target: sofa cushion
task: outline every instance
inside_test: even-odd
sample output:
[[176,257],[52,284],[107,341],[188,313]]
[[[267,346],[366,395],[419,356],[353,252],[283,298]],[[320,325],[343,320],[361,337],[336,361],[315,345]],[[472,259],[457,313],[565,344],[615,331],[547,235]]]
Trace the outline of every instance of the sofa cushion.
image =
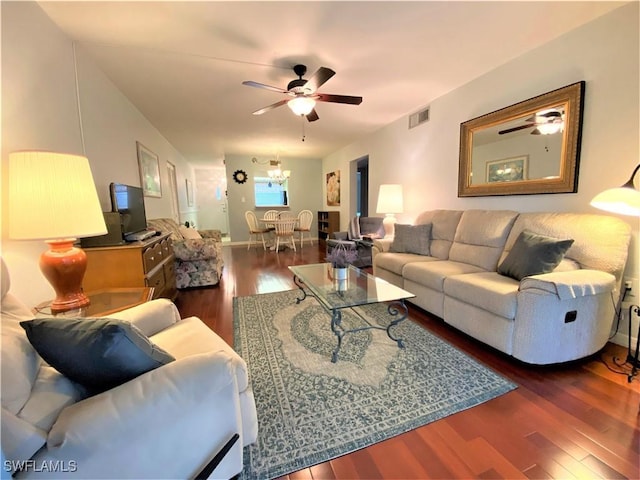
[[2,408],[1,413],[2,435],[1,442],[3,458],[8,463],[3,465],[3,472],[7,471],[11,474],[15,472],[19,462],[25,462],[28,460],[45,445],[47,438],[47,432],[40,429]]
[[449,260],[475,265],[487,271],[495,271],[509,233],[518,213],[513,211],[468,210],[463,213],[456,231],[455,239],[449,254]]
[[453,210],[435,210],[423,212],[416,218],[414,225],[432,223],[430,250],[430,255],[439,259],[448,259],[450,250],[454,240],[456,231],[462,215],[463,211]]
[[385,252],[377,254],[374,258],[375,268],[383,269],[394,273],[398,275],[403,275],[403,271],[405,266],[411,263],[430,262],[440,260],[431,256],[427,256],[407,253],[398,253]]
[[513,320],[516,314],[519,283],[511,278],[500,275],[495,272],[481,272],[462,275],[455,275],[447,278],[444,283],[444,293],[448,296],[508,319]]
[[199,319],[195,317],[190,317],[181,320],[151,337],[153,342],[178,359],[202,353],[211,353],[219,351],[223,351],[232,357],[232,364],[238,384],[239,391],[245,391],[249,386],[248,372],[245,361],[226,342]]
[[404,280],[409,280],[439,292],[444,292],[444,282],[449,276],[471,273],[481,272],[483,270],[476,266],[459,262],[448,261],[443,261],[421,262],[407,264],[404,268],[403,273]]
[[185,239],[181,233],[179,229],[179,225],[175,220],[168,218],[158,218],[156,219],[148,219],[147,222],[148,227],[152,228],[157,231],[164,233],[171,233],[170,238],[175,242],[181,242]]
[[1,336],[1,355],[2,407],[16,415],[28,400],[40,366],[41,360],[29,342],[18,321],[10,318],[6,318],[3,312]]
[[567,251],[575,241],[571,239],[562,240],[534,233],[527,230],[523,230],[518,237],[509,253],[504,260],[498,267],[498,274],[505,275],[521,281],[524,277],[552,272],[560,263]]
[[415,225],[396,224],[394,238],[389,252],[402,253],[411,253],[430,256],[430,245],[432,225],[428,222],[427,224]]
[[31,343],[43,359],[62,374],[86,387],[95,393],[115,387],[144,373],[174,360],[172,356],[152,343],[134,326],[128,322],[105,318],[78,319],[42,318],[21,322]]
[[195,229],[194,228],[190,228],[184,225],[180,225],[178,228],[179,231],[185,239],[202,239],[202,237],[199,232]]
[[45,431],[49,431],[60,413],[67,406],[73,404],[89,395],[88,391],[78,383],[73,382],[51,366],[42,362],[30,396],[18,415],[22,419]]

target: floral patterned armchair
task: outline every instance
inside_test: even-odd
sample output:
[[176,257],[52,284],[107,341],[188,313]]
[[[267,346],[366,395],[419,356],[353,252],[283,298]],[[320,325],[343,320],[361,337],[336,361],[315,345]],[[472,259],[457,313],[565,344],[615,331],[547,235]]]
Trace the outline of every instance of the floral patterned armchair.
[[221,234],[219,230],[197,230],[181,225],[169,218],[148,219],[148,227],[161,232],[170,232],[173,243],[176,267],[176,283],[178,289],[192,287],[215,285],[219,283],[222,274],[223,264]]

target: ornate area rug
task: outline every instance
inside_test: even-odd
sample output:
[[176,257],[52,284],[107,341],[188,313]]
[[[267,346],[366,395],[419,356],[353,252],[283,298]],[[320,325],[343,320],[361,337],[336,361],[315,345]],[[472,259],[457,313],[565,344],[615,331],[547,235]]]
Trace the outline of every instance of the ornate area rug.
[[[330,328],[330,316],[311,296],[296,306],[299,290],[234,298],[234,347],[247,362],[258,413],[259,431],[257,443],[245,448],[243,479],[273,478],[332,459],[477,405],[514,389],[515,385],[408,319],[394,328],[406,345],[402,350],[381,330],[367,330],[345,336],[337,363],[331,363],[331,355],[338,341]],[[374,323],[387,324],[388,313],[384,304],[359,307],[359,313]],[[357,325],[362,322],[357,315],[343,311],[343,324]]]

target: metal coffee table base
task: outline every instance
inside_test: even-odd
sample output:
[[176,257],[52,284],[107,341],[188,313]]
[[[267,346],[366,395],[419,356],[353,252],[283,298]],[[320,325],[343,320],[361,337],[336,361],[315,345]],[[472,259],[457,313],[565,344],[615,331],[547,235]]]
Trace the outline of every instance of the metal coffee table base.
[[[331,330],[336,336],[338,340],[337,346],[332,355],[331,363],[336,363],[342,344],[343,337],[347,334],[374,329],[385,330],[389,338],[397,343],[399,348],[404,348],[404,344],[403,340],[394,336],[391,331],[392,327],[397,325],[408,317],[408,309],[403,300],[397,300],[389,303],[387,310],[390,316],[395,317],[387,326],[373,325],[365,318],[352,308],[349,308],[367,325],[361,327],[350,329],[345,329],[342,325],[342,309],[336,308],[329,309],[331,314]],[[302,292],[302,297],[297,298],[296,303],[297,305],[307,298],[307,294],[303,286],[303,282],[294,274],[294,282]]]

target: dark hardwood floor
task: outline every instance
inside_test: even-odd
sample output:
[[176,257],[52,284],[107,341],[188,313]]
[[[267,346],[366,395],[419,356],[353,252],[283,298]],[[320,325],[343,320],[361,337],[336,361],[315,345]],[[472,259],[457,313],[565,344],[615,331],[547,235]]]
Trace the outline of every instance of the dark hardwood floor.
[[[410,308],[410,318],[519,385],[516,390],[481,405],[337,459],[288,475],[289,479],[324,479],[495,478],[515,479],[580,478],[635,479],[640,477],[640,377],[628,384],[626,376],[613,373],[606,365],[618,370],[626,370],[613,364],[613,356],[626,357],[626,349],[609,343],[602,352],[588,359],[567,365],[544,367],[527,366],[480,343],[449,327],[440,320],[416,308]],[[264,252],[262,248],[224,247],[225,265],[222,282],[216,287],[181,291],[176,302],[182,316],[198,316],[232,345],[232,297],[296,288],[287,265],[323,262],[324,247],[306,245],[297,252]]]

